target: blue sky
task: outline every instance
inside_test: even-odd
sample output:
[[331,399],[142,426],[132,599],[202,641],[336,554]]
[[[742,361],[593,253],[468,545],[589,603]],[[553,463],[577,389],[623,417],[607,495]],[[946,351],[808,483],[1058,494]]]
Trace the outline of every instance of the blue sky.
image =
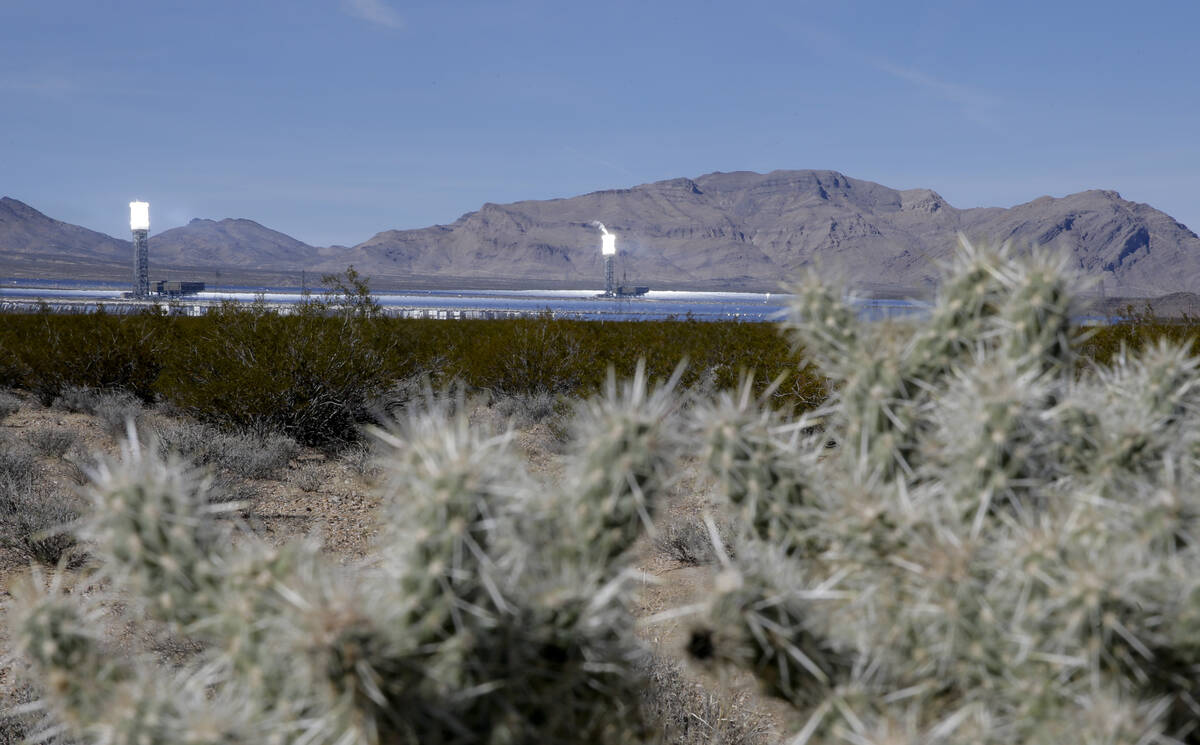
[[447,223],[489,201],[553,198],[714,171],[827,168],[896,188],[932,187],[957,207],[1001,206],[1093,188],[1115,189],[1128,199],[1150,203],[1200,232],[1200,4],[1193,0],[1128,2],[989,1],[871,2],[538,1],[269,0],[0,0],[0,191],[58,218],[123,237],[128,232],[127,201],[150,200],[153,233],[196,218],[248,217],[313,244],[355,244],[384,229]]

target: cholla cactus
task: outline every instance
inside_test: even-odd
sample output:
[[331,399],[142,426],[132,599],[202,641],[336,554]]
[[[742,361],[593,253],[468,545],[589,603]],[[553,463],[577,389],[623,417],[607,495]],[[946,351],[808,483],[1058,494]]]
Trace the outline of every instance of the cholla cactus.
[[[332,745],[399,743],[635,742],[655,737],[639,706],[641,649],[631,610],[631,549],[685,466],[707,464],[714,491],[741,520],[734,552],[720,552],[714,593],[695,609],[688,652],[703,666],[747,668],[799,713],[795,743],[1113,743],[1200,743],[1200,365],[1186,349],[1162,345],[1093,370],[1074,358],[1070,280],[1057,258],[974,246],[964,241],[927,319],[861,323],[840,293],[810,278],[800,289],[790,326],[796,342],[834,384],[828,405],[804,416],[776,410],[750,388],[680,401],[673,381],[652,390],[643,374],[580,406],[562,478],[546,483],[527,472],[508,435],[470,424],[461,406],[434,399],[378,436],[388,448],[377,551],[359,566],[340,566],[309,541],[270,547],[210,507],[204,480],[131,440],[120,460],[97,467],[90,495],[96,510],[77,527],[97,562],[94,575],[36,576],[15,594],[11,622],[14,653],[43,691],[50,731],[97,743],[268,742]],[[124,621],[164,627],[199,643],[194,659],[171,671],[149,657],[115,652],[101,628]]]
[[[46,694],[39,705],[68,736],[98,742],[194,742],[411,743],[630,742],[652,736],[641,715],[643,649],[636,639],[630,605],[629,549],[671,477],[674,381],[651,392],[641,371],[632,382],[587,405],[581,419],[577,468],[564,484],[538,484],[510,449],[511,436],[470,426],[461,401],[454,407],[431,396],[426,406],[377,436],[389,448],[377,551],[361,567],[344,567],[323,556],[312,540],[274,547],[219,516],[207,500],[205,479],[162,457],[156,445],[142,448],[133,429],[120,459],[96,467],[89,493],[95,511],[77,527],[99,561],[88,598],[63,591],[65,573],[46,582],[36,577],[14,603],[14,650]],[[104,642],[100,610],[115,603],[130,614],[110,620],[158,624],[199,643],[203,651],[177,672],[147,658],[117,654]]]
[[818,601],[837,596],[826,588],[807,589],[799,576],[782,572],[786,566],[774,549],[764,548],[768,556],[740,556],[741,571],[727,570],[718,576],[707,625],[693,630],[688,648],[696,659],[707,664],[733,663],[752,668],[769,692],[802,707],[820,704],[826,694],[851,678],[852,656],[823,633]]
[[740,509],[741,524],[764,542],[789,550],[802,527],[804,509],[813,498],[808,483],[819,450],[813,446],[811,433],[819,420],[820,412],[793,419],[770,407],[769,400],[775,386],[769,386],[757,399],[753,394],[753,378],[748,376],[734,392],[720,392],[714,398],[697,401],[690,422],[701,448],[700,455],[717,479],[719,488],[728,500]]
[[[1070,279],[1061,261],[1043,254],[1018,259],[1011,250],[977,247],[964,240],[928,319],[868,325],[850,319],[834,294],[810,281],[802,286],[789,327],[835,384],[821,438],[800,443],[780,472],[790,474],[786,494],[804,494],[782,525],[775,515],[788,501],[746,500],[745,478],[730,475],[781,459],[779,444],[744,423],[767,422],[772,415],[760,406],[698,408],[697,425],[734,443],[709,450],[713,476],[750,525],[776,527],[746,531],[732,566],[739,591],[717,595],[697,627],[704,660],[730,660],[761,674],[766,690],[796,703],[806,722],[796,741],[1025,743],[1030,742],[1200,742],[1200,707],[1195,680],[1200,668],[1200,485],[1197,479],[1197,361],[1182,349],[1159,345],[1138,359],[1120,354],[1111,369],[1080,370],[1074,358]],[[837,650],[838,666],[815,664],[825,675],[789,676],[807,685],[780,687],[779,663],[805,650]],[[748,607],[777,607],[781,598],[806,598],[803,612],[775,616],[770,635],[743,632]],[[838,453],[817,454],[823,439],[839,443]],[[753,600],[764,576],[779,578]]]
[[564,524],[555,529],[565,529],[585,543],[579,548],[607,565],[626,553],[643,528],[651,526],[656,502],[674,478],[673,469],[678,444],[673,439],[677,427],[673,421],[678,403],[674,390],[683,370],[681,365],[670,380],[660,387],[649,389],[643,363],[639,362],[633,379],[619,386],[610,370],[605,395],[581,404],[576,412],[573,450],[561,493],[553,492],[556,502],[545,507],[564,513]]

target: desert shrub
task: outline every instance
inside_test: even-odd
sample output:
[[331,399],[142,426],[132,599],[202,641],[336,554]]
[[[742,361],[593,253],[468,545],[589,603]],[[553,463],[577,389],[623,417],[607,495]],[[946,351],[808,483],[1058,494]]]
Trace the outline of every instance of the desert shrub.
[[499,396],[493,399],[491,407],[499,416],[511,422],[519,428],[527,427],[561,413],[563,400],[547,391],[527,394],[519,393]]
[[19,355],[19,351],[26,341],[9,333],[4,329],[0,329],[0,388],[17,389],[26,387],[30,377],[29,371]]
[[222,433],[211,441],[206,456],[208,462],[244,478],[255,479],[276,479],[300,450],[293,438],[273,433]]
[[1139,309],[1130,305],[1120,316],[1118,321],[1094,327],[1085,335],[1081,337],[1079,347],[1081,354],[1101,365],[1108,365],[1124,351],[1136,354],[1164,340],[1174,345],[1194,347],[1200,335],[1200,320],[1192,317],[1174,318],[1157,317],[1149,308]]
[[34,455],[28,445],[7,437],[0,436],[0,480],[10,480],[18,483],[33,480],[37,467]]
[[99,395],[96,399],[93,412],[97,419],[103,431],[115,439],[124,436],[129,425],[138,426],[143,419],[144,411],[141,401],[126,392],[107,392]]
[[35,487],[32,479],[20,480],[7,476],[0,476],[0,546],[26,559],[53,566],[74,552],[77,540],[67,527],[79,517],[79,500],[72,495],[54,491],[47,492]]
[[720,558],[719,551],[728,557],[735,555],[736,548],[730,526],[713,521],[713,526],[717,531],[717,544],[713,539],[708,526],[700,515],[684,516],[657,527],[653,541],[655,549],[660,556],[686,566],[696,566],[716,563]]
[[141,422],[145,412],[142,401],[127,391],[121,390],[104,390],[81,385],[64,385],[57,393],[50,405],[55,408],[74,413],[83,413],[95,416],[102,430],[114,438],[119,438],[125,435],[127,423],[133,422],[135,426]]
[[380,474],[381,470],[378,458],[378,454],[370,442],[360,442],[349,445],[338,454],[338,458],[341,464],[352,473],[364,480],[372,480]]
[[169,319],[154,310],[132,315],[112,315],[102,311],[88,314],[54,314],[47,310],[38,314],[8,314],[0,331],[0,359],[10,357],[14,385],[33,391],[44,406],[48,405],[70,385],[106,390],[122,390],[144,401],[152,401],[154,383],[159,374],[168,336],[165,332]]
[[325,475],[320,463],[306,462],[290,473],[288,478],[289,482],[306,493],[313,493],[318,491],[324,483]]
[[62,387],[50,405],[54,408],[73,413],[95,414],[97,407],[104,392],[83,386],[67,385]]
[[73,431],[59,427],[44,426],[30,431],[27,437],[29,443],[35,452],[43,456],[57,458],[63,458],[72,448],[78,440],[78,435]]
[[11,415],[17,413],[21,407],[20,399],[10,393],[0,391],[0,422],[2,422]]
[[[411,404],[415,403],[419,405],[426,393],[432,386],[432,376],[426,372],[413,374],[392,381],[381,391],[369,400],[366,407],[371,416],[371,423],[385,423],[403,417],[406,408]],[[360,441],[353,445],[362,445]],[[436,361],[431,364],[442,364]]]
[[384,420],[419,396],[427,378],[438,388],[455,383],[503,397],[547,395],[589,396],[602,391],[608,368],[627,378],[641,359],[651,377],[668,377],[681,358],[691,362],[680,383],[686,389],[701,383],[711,389],[732,386],[744,371],[756,370],[760,389],[782,372],[793,371],[786,385],[775,390],[779,404],[809,408],[825,398],[825,381],[807,368],[798,368],[789,343],[772,324],[683,320],[596,322],[539,317],[507,320],[446,322],[428,320],[384,318],[362,303],[353,283],[345,283],[343,291],[301,305],[293,315],[280,316],[263,306],[228,306],[205,317],[25,314],[8,314],[0,335],[0,361],[7,355],[23,370],[11,384],[36,392],[42,402],[91,413],[99,391],[125,391],[143,401],[220,424],[274,428],[310,444],[333,444],[358,438],[359,425]]
[[203,319],[178,319],[198,322],[185,324],[176,351],[167,362],[157,385],[160,391],[179,408],[200,419],[229,426],[279,432],[307,444],[320,445],[355,440],[359,434],[359,425],[371,419],[370,404],[385,390],[391,377],[383,355],[372,344],[378,341],[370,325],[375,322],[354,316],[327,316],[314,307],[301,306],[293,315],[280,315],[260,304],[246,308],[230,303]]
[[276,479],[300,450],[298,444],[288,436],[267,432],[227,431],[201,423],[182,421],[159,427],[155,433],[156,442],[163,453],[175,453],[198,467],[210,467],[228,472],[238,477],[250,479]]
[[567,324],[556,321],[547,314],[536,318],[524,318],[490,328],[491,333],[478,337],[469,354],[459,353],[450,366],[451,373],[478,387],[485,387],[497,394],[548,394],[572,392],[604,370],[587,370],[589,360],[580,354],[582,345],[579,335]]
[[427,365],[425,354],[436,350],[436,358],[428,367],[440,371],[439,383],[454,379],[474,389],[485,389],[496,396],[554,394],[588,397],[602,391],[610,367],[621,377],[631,377],[640,363],[653,378],[668,378],[682,358],[690,362],[679,383],[687,389],[703,382],[711,388],[731,386],[747,371],[757,370],[760,391],[780,373],[791,371],[792,388],[778,395],[790,397],[785,403],[807,407],[824,398],[824,381],[797,367],[795,352],[772,324],[681,320],[653,321],[587,321],[556,319],[547,316],[499,321],[467,321],[429,326],[426,321],[410,327],[406,348],[418,368]]
[[235,507],[245,516],[249,516],[253,511],[255,503],[262,494],[260,486],[228,472],[220,472],[211,477],[211,481],[206,493],[207,500],[214,504],[223,504]]

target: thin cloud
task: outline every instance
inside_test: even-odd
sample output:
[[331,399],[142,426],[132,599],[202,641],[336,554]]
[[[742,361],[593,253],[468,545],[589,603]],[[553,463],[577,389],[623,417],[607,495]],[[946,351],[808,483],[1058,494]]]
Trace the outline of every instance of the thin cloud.
[[1001,106],[1001,102],[997,97],[976,88],[943,80],[918,70],[883,61],[875,65],[881,70],[899,79],[923,89],[937,97],[956,105],[969,120],[990,126],[995,126],[994,114]]
[[79,87],[73,80],[63,76],[44,74],[32,73],[27,75],[17,76],[12,75],[0,77],[0,90],[22,93],[27,93],[41,96],[56,97],[68,96],[78,91]]
[[868,66],[899,80],[919,88],[936,97],[956,106],[965,118],[995,132],[1001,132],[1004,128],[997,122],[997,114],[1004,108],[1004,102],[999,98],[979,88],[948,81],[914,68],[895,63],[885,58],[881,58],[856,45],[852,41],[829,29],[810,24],[788,29],[792,36],[796,37],[816,55],[843,55],[850,51],[850,56],[860,59]]
[[64,72],[47,72],[30,70],[15,74],[0,74],[0,92],[52,100],[77,100],[84,98],[140,96],[144,98],[170,96],[178,93],[177,89],[161,89],[149,88],[101,72],[72,70]]
[[385,28],[400,29],[404,28],[404,20],[397,12],[382,0],[342,0],[341,5],[344,12],[351,16]]

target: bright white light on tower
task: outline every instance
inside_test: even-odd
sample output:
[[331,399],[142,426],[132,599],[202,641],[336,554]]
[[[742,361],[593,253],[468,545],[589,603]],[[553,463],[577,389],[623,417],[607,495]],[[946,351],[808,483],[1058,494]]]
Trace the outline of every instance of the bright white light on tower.
[[148,203],[144,202],[136,201],[130,203],[130,221],[132,230],[148,230],[150,225],[149,220]]
[[616,251],[615,243],[616,241],[616,235],[607,232],[601,235],[602,241],[602,255],[608,256],[615,255]]

